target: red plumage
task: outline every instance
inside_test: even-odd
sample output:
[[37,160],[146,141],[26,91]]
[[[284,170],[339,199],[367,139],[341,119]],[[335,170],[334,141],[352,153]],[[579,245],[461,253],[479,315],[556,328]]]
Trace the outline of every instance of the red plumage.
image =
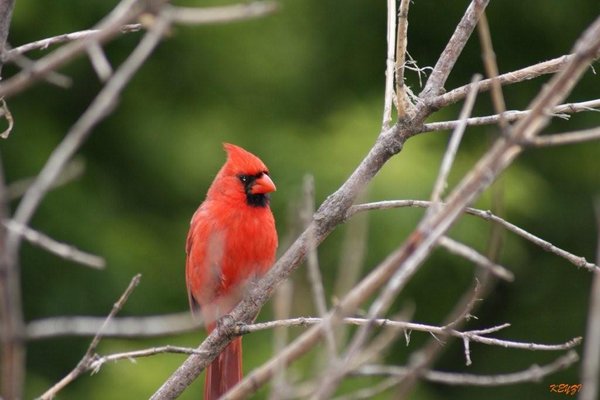
[[[239,147],[231,144],[223,144],[227,154],[227,161],[218,173],[209,189],[205,200],[193,215],[186,245],[186,282],[190,306],[193,312],[201,312],[209,332],[213,330],[218,319],[230,312],[243,297],[246,285],[249,281],[264,274],[273,264],[278,242],[274,219],[269,206],[269,193],[275,191],[275,187],[268,174],[268,169],[259,158]],[[205,400],[217,399],[242,378],[241,358],[242,354],[241,337],[231,342],[207,369],[205,384]]]

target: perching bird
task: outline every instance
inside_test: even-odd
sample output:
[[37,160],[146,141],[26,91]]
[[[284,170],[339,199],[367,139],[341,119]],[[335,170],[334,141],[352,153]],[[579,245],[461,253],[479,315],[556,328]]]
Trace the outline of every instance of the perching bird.
[[[226,143],[227,161],[216,176],[207,193],[206,199],[193,215],[186,245],[186,282],[190,306],[193,313],[200,311],[209,333],[215,328],[217,320],[230,312],[243,297],[247,285],[251,280],[264,274],[273,264],[278,241],[274,218],[269,206],[269,193],[277,190],[264,163],[257,157],[240,147]],[[242,379],[242,352],[241,337],[231,342],[206,370],[204,395],[205,400],[217,399]]]

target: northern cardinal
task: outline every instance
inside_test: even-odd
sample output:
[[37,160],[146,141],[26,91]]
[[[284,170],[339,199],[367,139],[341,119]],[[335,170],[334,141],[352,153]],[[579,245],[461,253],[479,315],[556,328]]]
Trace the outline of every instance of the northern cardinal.
[[[206,199],[193,215],[186,245],[186,283],[190,306],[193,313],[201,312],[209,334],[215,327],[218,319],[229,313],[242,298],[247,284],[253,279],[264,274],[273,264],[278,241],[274,218],[269,206],[269,193],[277,190],[264,163],[256,156],[237,146],[225,143],[224,148],[227,153],[227,160],[216,176],[207,193]],[[241,337],[231,342],[206,370],[204,398],[210,400],[218,398],[242,379],[242,350]]]

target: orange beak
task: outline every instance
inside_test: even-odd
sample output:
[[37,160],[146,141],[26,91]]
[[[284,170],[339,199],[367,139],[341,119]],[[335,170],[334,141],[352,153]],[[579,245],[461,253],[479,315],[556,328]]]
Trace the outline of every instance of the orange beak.
[[266,174],[261,174],[263,175],[255,180],[251,188],[251,194],[264,194],[276,191],[276,187],[270,177]]

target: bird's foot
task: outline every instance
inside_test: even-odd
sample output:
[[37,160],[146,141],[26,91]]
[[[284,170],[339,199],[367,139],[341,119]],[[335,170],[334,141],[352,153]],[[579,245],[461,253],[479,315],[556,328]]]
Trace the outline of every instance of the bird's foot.
[[243,329],[244,323],[239,322],[235,321],[233,317],[227,314],[217,320],[216,324],[218,330],[222,332],[228,337],[232,337],[239,336],[244,334]]

